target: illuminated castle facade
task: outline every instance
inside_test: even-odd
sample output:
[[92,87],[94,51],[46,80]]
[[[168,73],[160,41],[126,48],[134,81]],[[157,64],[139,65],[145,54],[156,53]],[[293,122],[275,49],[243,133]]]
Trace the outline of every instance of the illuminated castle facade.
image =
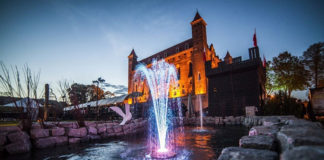
[[[182,103],[186,105],[190,112],[199,112],[199,105],[198,94],[201,98],[203,108],[206,109],[212,100],[208,100],[208,79],[206,75],[206,63],[209,71],[210,70],[217,68],[220,62],[228,64],[231,64],[233,60],[229,53],[226,54],[223,61],[216,55],[213,44],[208,45],[207,41],[206,28],[207,23],[204,20],[197,12],[191,24],[192,30],[192,38],[179,43],[171,47],[150,56],[139,61],[134,49],[133,49],[128,57],[128,94],[137,93],[141,93],[139,97],[130,99],[128,99],[128,103],[132,104],[134,100],[137,103],[145,103],[150,98],[149,89],[145,81],[138,78],[134,78],[136,64],[143,63],[150,67],[153,59],[159,60],[163,58],[167,62],[172,64],[176,67],[178,75],[178,86],[174,86],[170,87],[169,98],[181,97]],[[191,103],[187,100],[191,100]]]

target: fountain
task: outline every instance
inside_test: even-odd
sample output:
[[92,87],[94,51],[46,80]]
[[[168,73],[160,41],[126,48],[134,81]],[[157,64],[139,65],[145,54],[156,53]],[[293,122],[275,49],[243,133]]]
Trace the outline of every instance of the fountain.
[[200,111],[200,127],[202,130],[203,126],[203,112],[202,105],[201,94],[198,95],[199,103],[199,105],[200,109],[199,107]]
[[150,122],[149,143],[150,152],[148,155],[149,157],[158,158],[168,158],[176,156],[176,150],[175,135],[179,135],[180,130],[176,128],[175,121],[175,117],[178,113],[181,117],[181,101],[175,98],[169,99],[170,86],[172,87],[177,86],[177,75],[176,68],[171,64],[166,63],[163,59],[158,61],[157,60],[153,60],[151,68],[147,68],[146,65],[142,64],[137,65],[135,74],[135,78],[139,76],[142,79],[146,79],[147,85],[150,91],[152,104],[150,112],[149,121]]

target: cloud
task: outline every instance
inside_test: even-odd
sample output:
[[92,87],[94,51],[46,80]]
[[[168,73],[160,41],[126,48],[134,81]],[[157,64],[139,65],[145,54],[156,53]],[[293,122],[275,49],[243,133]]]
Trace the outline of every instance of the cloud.
[[128,88],[126,86],[122,85],[116,85],[108,83],[104,83],[104,86],[108,88],[108,90],[109,90],[115,94],[127,94],[128,92]]

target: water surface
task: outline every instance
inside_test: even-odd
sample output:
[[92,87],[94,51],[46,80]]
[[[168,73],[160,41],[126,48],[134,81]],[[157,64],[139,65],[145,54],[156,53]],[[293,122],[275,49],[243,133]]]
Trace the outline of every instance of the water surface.
[[[147,147],[146,133],[133,135],[128,135],[122,138],[118,138],[96,141],[98,142],[84,143],[74,145],[64,146],[39,150],[34,150],[31,153],[22,155],[3,157],[7,160],[19,159],[36,160],[57,160],[55,159],[64,160],[116,160],[127,159],[131,160],[136,159],[144,159],[149,157],[146,145]],[[177,150],[177,155],[174,159],[190,159],[194,160],[213,159],[217,159],[222,149],[229,146],[238,146],[239,138],[248,134],[248,129],[241,126],[227,126],[225,127],[205,127],[202,131],[200,128],[190,127],[184,127],[184,136],[177,136],[176,143],[180,146]]]

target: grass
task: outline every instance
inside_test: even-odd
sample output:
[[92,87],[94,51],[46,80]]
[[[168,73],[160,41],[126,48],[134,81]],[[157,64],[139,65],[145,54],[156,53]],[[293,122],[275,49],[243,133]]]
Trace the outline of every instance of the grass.
[[20,123],[17,121],[0,121],[0,127],[9,126],[16,126]]

